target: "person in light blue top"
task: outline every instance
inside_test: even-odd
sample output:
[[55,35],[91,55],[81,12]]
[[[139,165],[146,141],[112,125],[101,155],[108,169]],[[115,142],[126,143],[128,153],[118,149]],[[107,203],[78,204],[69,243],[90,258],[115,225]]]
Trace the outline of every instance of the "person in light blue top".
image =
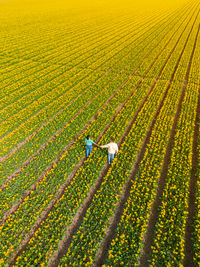
[[87,135],[86,139],[85,137],[86,149],[86,157],[88,158],[92,151],[92,145],[95,144],[96,146],[96,143],[95,142],[91,140],[89,135]]

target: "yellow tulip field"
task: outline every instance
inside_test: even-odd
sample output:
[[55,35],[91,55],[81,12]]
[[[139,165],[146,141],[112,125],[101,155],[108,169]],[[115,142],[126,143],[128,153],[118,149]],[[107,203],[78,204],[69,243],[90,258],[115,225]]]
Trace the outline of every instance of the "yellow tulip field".
[[[200,0],[138,1],[85,0],[87,1],[5,0],[0,2],[0,266],[152,266],[200,266]],[[88,134],[97,145],[106,145],[112,137],[118,145],[119,151],[110,165],[107,161],[107,149],[102,149],[94,145],[91,155],[86,158],[85,138]]]

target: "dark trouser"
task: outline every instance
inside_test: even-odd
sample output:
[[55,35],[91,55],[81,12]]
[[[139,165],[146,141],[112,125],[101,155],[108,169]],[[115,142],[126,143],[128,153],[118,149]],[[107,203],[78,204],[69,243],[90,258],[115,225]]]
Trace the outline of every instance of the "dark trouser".
[[86,145],[86,156],[89,157],[89,156],[92,151],[92,145]]
[[113,162],[114,156],[114,154],[112,154],[108,153],[108,162],[109,164]]

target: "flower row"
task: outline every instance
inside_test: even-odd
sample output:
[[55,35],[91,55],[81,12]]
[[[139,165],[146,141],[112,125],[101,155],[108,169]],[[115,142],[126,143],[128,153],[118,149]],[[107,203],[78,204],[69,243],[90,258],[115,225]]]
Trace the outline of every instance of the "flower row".
[[[159,209],[159,217],[156,226],[156,230],[152,253],[152,266],[158,263],[167,264],[169,263],[174,264],[183,264],[184,257],[185,237],[185,229],[188,212],[189,187],[192,165],[192,153],[194,133],[194,127],[196,115],[196,111],[198,96],[198,86],[190,82],[190,76],[189,79],[182,105],[180,114],[176,129],[170,162],[168,168],[165,185],[162,197],[162,203]],[[197,46],[193,57],[192,68],[197,68],[197,63],[200,57],[199,47]],[[196,24],[192,33],[193,45],[197,32],[198,24],[197,26]],[[191,52],[184,56],[189,59],[191,55]],[[183,65],[188,64],[189,60],[188,60],[183,63]],[[189,43],[190,51],[192,46]]]

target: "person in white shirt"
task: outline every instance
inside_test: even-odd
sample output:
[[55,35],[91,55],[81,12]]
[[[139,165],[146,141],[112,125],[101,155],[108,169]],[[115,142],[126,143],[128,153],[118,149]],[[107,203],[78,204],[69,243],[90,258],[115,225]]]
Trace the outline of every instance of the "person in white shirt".
[[108,162],[110,165],[113,161],[114,157],[118,152],[118,146],[111,137],[110,142],[110,143],[106,145],[100,146],[102,148],[108,148]]

